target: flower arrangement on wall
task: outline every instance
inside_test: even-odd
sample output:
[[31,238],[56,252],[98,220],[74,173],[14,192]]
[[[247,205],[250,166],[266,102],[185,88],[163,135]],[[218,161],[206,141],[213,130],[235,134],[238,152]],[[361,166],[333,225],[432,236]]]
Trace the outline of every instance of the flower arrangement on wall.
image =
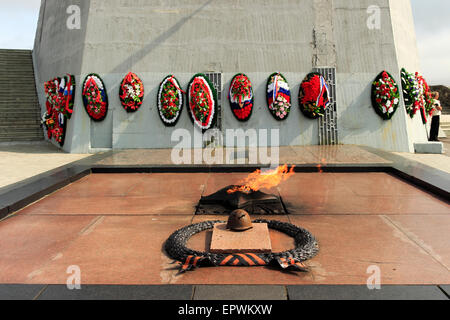
[[75,89],[75,77],[69,74],[62,78],[56,78],[45,83],[44,88],[46,96],[46,111],[43,116],[41,122],[47,132],[47,137],[50,139],[54,138],[57,143],[62,147],[65,141],[65,136],[67,124],[67,120],[71,118],[73,112]]
[[415,75],[406,71],[403,67],[401,70],[401,79],[403,95],[405,103],[406,111],[412,119],[417,113],[420,108],[420,104],[421,94],[420,90],[419,83]]
[[318,73],[313,72],[313,73],[308,74],[300,86],[299,98],[299,102],[302,113],[307,117],[312,119],[316,119],[325,115],[325,110],[330,104],[330,94],[328,85],[324,77]]
[[91,119],[95,121],[102,121],[106,118],[108,110],[108,101],[107,92],[103,82],[100,77],[96,74],[89,74],[86,78],[83,84],[83,101],[86,111]]
[[285,77],[280,73],[273,73],[269,78],[267,86],[267,100],[270,111],[274,118],[279,121],[286,120],[290,113],[291,107],[291,94],[290,90],[289,85]]
[[119,95],[121,103],[124,108],[128,113],[132,113],[137,111],[141,106],[143,102],[144,98],[144,86],[141,80],[135,73],[129,72],[125,77],[122,82],[119,91]]
[[372,88],[372,103],[375,110],[384,120],[391,120],[399,105],[400,99],[399,91],[397,83],[394,79],[387,71],[382,71],[377,77],[373,83]]
[[188,99],[189,111],[194,124],[203,130],[208,130],[213,126],[215,122],[217,103],[217,94],[213,85],[204,74],[196,74],[189,83],[188,88]]
[[169,75],[164,79],[160,85],[158,94],[157,99],[157,104],[160,118],[166,126],[175,126],[179,119],[180,118],[183,106],[183,91],[177,79],[173,75]]
[[229,100],[232,112],[236,118],[240,121],[244,122],[249,120],[252,114],[254,102],[254,96],[253,91],[252,84],[249,78],[244,74],[238,74],[233,77],[231,82],[229,94]]

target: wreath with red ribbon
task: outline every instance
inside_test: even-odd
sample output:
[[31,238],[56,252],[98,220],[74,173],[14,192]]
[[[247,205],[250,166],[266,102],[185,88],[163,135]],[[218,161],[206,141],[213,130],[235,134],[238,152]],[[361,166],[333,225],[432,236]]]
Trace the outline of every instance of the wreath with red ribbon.
[[216,91],[213,85],[204,74],[196,74],[189,83],[188,88],[188,95],[189,111],[194,124],[203,130],[209,130],[214,124],[216,119],[217,97]]
[[379,74],[375,80],[372,85],[372,104],[377,114],[385,120],[390,120],[394,115],[399,105],[400,101],[400,95],[398,86],[394,78],[386,71],[384,71]]
[[234,76],[231,82],[229,94],[229,99],[231,108],[234,115],[238,120],[244,122],[249,120],[252,114],[254,102],[254,96],[253,91],[252,84],[250,80],[246,75],[241,73]]
[[44,88],[46,96],[46,111],[42,118],[41,122],[47,132],[48,139],[54,138],[62,148],[63,144],[64,146],[67,123],[67,121],[71,116],[73,112],[75,89],[75,77],[69,74],[62,78],[56,78],[45,83]]
[[108,110],[108,99],[106,89],[103,82],[100,77],[96,74],[89,74],[86,78],[83,84],[83,101],[86,111],[91,119],[95,121],[102,121],[106,118]]
[[428,120],[427,121],[427,117],[432,115],[433,109],[434,99],[432,98],[432,94],[428,84],[424,77],[417,72],[416,73],[416,78],[418,82],[419,86],[419,97],[418,102],[419,102],[418,106],[421,112],[422,119],[424,124],[426,124]]
[[136,112],[141,106],[143,102],[144,98],[144,87],[143,83],[139,77],[135,73],[129,72],[125,77],[122,82],[119,91],[119,95],[121,103],[125,110],[130,113]]
[[276,120],[281,121],[286,120],[290,113],[291,109],[291,93],[289,85],[285,77],[280,73],[273,73],[269,78],[267,85],[267,101],[269,109],[272,115]]
[[182,111],[183,105],[183,91],[177,79],[173,75],[169,75],[164,79],[160,85],[157,100],[158,109],[160,117],[163,122],[166,126],[175,126],[179,119]]
[[326,108],[330,105],[330,97],[329,88],[327,83],[325,79],[321,74],[313,72],[313,73],[308,74],[300,86],[299,98],[299,102],[302,113],[307,117],[312,119],[316,119],[322,116],[324,116]]

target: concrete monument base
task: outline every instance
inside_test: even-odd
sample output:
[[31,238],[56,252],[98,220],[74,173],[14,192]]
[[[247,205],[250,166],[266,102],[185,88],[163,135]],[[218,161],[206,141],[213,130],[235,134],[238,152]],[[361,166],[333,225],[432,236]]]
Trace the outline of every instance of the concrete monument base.
[[253,228],[244,232],[236,232],[226,229],[227,224],[216,224],[214,228],[211,242],[210,251],[212,253],[268,253],[272,252],[272,248],[268,225],[261,223],[255,223]]
[[425,143],[415,143],[414,145],[415,149],[415,153],[424,154],[443,154],[444,152],[443,143],[441,142],[429,142]]

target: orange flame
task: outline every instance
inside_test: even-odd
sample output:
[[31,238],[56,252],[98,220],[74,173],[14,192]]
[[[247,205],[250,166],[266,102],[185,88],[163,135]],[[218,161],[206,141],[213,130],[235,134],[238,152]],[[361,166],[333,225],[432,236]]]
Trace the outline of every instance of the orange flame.
[[267,173],[262,174],[260,169],[256,171],[240,182],[238,186],[227,191],[230,194],[237,192],[249,193],[253,192],[258,191],[263,188],[269,189],[273,188],[277,186],[281,183],[287,180],[295,174],[294,172],[295,166],[292,166],[289,171],[288,164],[281,166],[274,170]]

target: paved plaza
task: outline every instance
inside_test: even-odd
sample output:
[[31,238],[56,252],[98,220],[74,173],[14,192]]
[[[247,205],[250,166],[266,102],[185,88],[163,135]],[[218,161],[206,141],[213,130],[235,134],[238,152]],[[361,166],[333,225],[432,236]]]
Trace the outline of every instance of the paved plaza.
[[[15,212],[0,222],[0,283],[12,285],[50,286],[55,290],[67,281],[69,266],[78,266],[82,273],[82,283],[87,286],[104,285],[174,286],[173,299],[179,289],[201,293],[211,285],[274,286],[295,295],[298,286],[332,285],[366,286],[370,266],[380,268],[382,285],[450,286],[450,255],[449,244],[450,207],[448,200],[436,195],[393,174],[371,170],[367,172],[328,172],[322,168],[347,166],[365,168],[402,165],[413,171],[430,170],[448,180],[448,159],[445,155],[439,156],[392,154],[355,146],[321,147],[285,147],[280,149],[280,162],[300,166],[319,166],[317,172],[298,172],[290,179],[273,190],[264,190],[281,196],[288,215],[264,217],[291,223],[308,229],[319,240],[320,254],[306,263],[311,271],[306,273],[287,272],[265,267],[240,267],[202,268],[180,275],[178,266],[164,253],[163,244],[173,231],[190,224],[208,220],[227,219],[222,216],[196,216],[196,207],[201,196],[209,195],[224,187],[238,182],[247,176],[247,172],[211,172],[107,173],[112,168],[143,168],[157,165],[170,167],[170,150],[128,150],[109,152],[99,155],[83,156],[60,153],[47,145],[32,145],[30,154],[23,145],[10,148],[16,152],[3,151],[5,158],[20,159],[23,170],[13,166],[18,173],[17,183],[1,188],[4,193],[41,177],[45,170],[50,172],[77,164],[89,164],[103,169],[104,173],[93,173],[76,180]],[[270,234],[274,252],[290,250],[294,245],[293,239],[271,229]],[[210,235],[204,232],[193,236],[187,246],[200,251],[208,251]],[[38,170],[32,165],[44,153],[54,159],[53,164]],[[277,290],[269,290],[271,298],[281,297]],[[216,292],[226,297],[226,286]],[[191,169],[206,167],[192,164]]]

